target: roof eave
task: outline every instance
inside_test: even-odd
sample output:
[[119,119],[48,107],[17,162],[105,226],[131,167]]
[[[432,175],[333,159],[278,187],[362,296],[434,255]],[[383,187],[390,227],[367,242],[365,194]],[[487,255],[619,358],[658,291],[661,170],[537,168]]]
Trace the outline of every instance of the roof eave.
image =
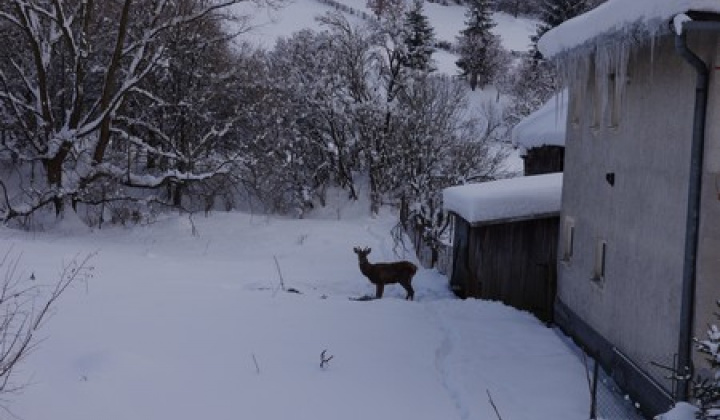
[[673,34],[671,22],[676,15],[684,13],[694,21],[699,22],[720,22],[720,13],[706,10],[688,10],[679,12],[671,16],[644,20],[640,19],[622,26],[615,26],[608,30],[594,36],[581,43],[571,47],[563,48],[563,39],[568,37],[563,35],[565,25],[573,25],[572,19],[549,31],[541,37],[538,43],[538,49],[545,58],[554,61],[563,61],[568,58],[592,54],[604,45],[612,45],[620,40],[635,45],[645,43],[657,37]]
[[536,220],[555,218],[560,217],[560,210],[548,212],[534,213],[518,216],[498,218],[478,221],[467,221],[463,216],[451,211],[451,214],[464,220],[473,228],[504,224],[515,223]]

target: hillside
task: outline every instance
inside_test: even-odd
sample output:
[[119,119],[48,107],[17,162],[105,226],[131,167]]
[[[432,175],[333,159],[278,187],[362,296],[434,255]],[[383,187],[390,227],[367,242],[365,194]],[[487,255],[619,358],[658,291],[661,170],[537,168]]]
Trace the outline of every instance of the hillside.
[[[252,43],[267,48],[272,47],[277,37],[288,36],[297,31],[306,28],[317,28],[315,17],[337,9],[330,4],[336,3],[346,6],[352,10],[369,14],[365,0],[293,0],[276,10],[269,10],[247,3],[235,8],[238,13],[251,13],[253,30],[242,36],[241,41],[248,40]],[[536,32],[537,20],[523,18],[515,18],[505,13],[494,13],[495,24],[494,33],[500,36],[504,47],[511,51],[527,51],[530,44],[530,36]],[[459,32],[463,27],[465,19],[465,8],[457,5],[444,6],[436,3],[425,3],[425,11],[434,29],[438,40],[454,43]],[[443,51],[437,51],[434,56],[439,65],[439,71],[454,75],[458,71],[454,64],[455,57]],[[351,19],[360,20],[360,17],[345,13]]]

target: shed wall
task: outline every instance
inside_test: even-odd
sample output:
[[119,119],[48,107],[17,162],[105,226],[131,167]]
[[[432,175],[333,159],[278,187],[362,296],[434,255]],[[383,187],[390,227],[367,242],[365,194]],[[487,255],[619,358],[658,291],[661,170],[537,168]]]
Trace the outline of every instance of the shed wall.
[[563,172],[564,156],[564,147],[560,146],[544,145],[546,146],[535,147],[528,150],[523,158],[524,162],[524,174],[527,176],[559,172]]
[[531,312],[543,321],[550,322],[552,318],[556,276],[555,272],[556,248],[559,217],[546,218],[472,227],[461,219],[456,229],[456,259],[452,283],[459,295],[501,301],[516,308]]

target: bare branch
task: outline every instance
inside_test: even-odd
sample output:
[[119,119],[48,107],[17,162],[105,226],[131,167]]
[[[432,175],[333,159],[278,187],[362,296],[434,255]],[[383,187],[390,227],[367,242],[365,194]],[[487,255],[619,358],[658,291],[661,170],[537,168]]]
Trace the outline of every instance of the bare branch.
[[[88,280],[92,275],[93,267],[89,265],[90,259],[94,257],[95,253],[89,254],[81,259],[79,255],[63,266],[59,279],[52,287],[47,294],[43,293],[43,289],[33,281],[34,275],[29,279],[22,279],[17,271],[20,257],[11,255],[12,247],[0,261],[0,269],[5,268],[0,294],[0,395],[15,391],[23,387],[13,385],[13,372],[27,355],[35,349],[38,343],[35,336],[62,294],[69,288],[71,284],[79,280]],[[42,299],[38,311],[35,305]]]
[[490,393],[489,389],[486,390],[486,391],[490,402],[493,408],[498,419],[498,420],[502,420],[502,418],[494,401]]
[[327,350],[328,349],[326,349],[321,352],[320,358],[321,360],[320,364],[320,368],[323,369],[327,368],[327,367],[329,363],[334,357],[333,355],[326,356]]

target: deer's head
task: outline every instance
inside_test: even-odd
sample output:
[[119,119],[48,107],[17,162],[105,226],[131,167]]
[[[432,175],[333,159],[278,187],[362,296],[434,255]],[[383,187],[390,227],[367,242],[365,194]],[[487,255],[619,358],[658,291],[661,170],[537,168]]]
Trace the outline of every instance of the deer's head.
[[356,247],[352,250],[357,254],[360,261],[367,261],[367,255],[371,252],[371,248],[366,247],[364,248]]

